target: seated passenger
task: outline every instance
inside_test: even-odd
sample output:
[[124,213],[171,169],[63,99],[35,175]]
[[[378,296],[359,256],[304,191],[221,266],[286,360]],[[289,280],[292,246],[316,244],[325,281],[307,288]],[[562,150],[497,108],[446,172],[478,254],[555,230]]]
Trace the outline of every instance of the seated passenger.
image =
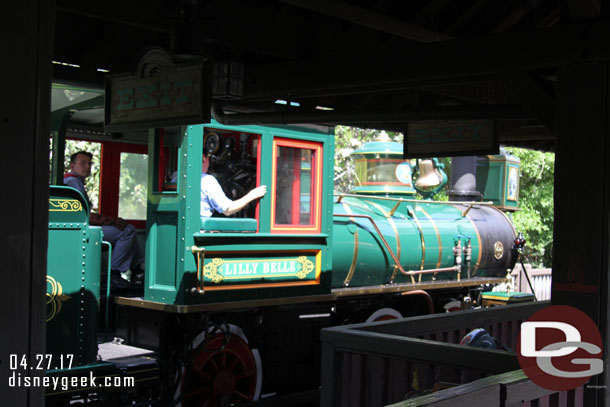
[[[131,269],[133,273],[131,281],[135,284],[143,283],[144,260],[143,255],[138,248],[135,227],[119,217],[98,214],[91,211],[89,219],[90,225],[102,227],[104,241],[110,242],[113,248],[111,262],[111,284],[113,288],[128,288],[130,285],[128,281],[122,278],[121,274]],[[64,175],[64,184],[74,188],[82,193],[91,208],[91,203],[84,185],[84,181],[91,173],[92,154],[84,151],[80,151],[70,156],[70,171]]]
[[207,174],[209,166],[209,158],[204,150],[202,161],[201,192],[200,217],[208,217],[212,216],[213,210],[228,216],[239,211],[251,202],[262,197],[266,194],[266,186],[262,185],[253,189],[240,199],[233,201],[225,195],[220,185],[214,176]]

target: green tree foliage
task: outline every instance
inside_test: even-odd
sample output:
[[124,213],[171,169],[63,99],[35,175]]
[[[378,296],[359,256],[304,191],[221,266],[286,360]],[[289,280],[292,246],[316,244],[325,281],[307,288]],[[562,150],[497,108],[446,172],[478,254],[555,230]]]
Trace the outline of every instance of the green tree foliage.
[[521,170],[519,200],[519,210],[512,216],[516,229],[524,234],[527,241],[524,253],[529,263],[536,267],[551,267],[553,235],[553,220],[554,154],[533,150],[517,148],[506,148],[510,153],[521,159]]
[[147,191],[148,156],[143,154],[131,153],[121,153],[121,172],[119,186],[119,216],[128,219],[146,219]]

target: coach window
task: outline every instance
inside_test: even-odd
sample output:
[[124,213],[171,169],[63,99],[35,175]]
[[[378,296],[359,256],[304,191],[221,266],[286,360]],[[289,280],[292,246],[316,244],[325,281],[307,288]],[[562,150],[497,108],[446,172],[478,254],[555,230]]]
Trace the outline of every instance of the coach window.
[[321,228],[322,147],[321,143],[275,138],[273,144],[273,160],[271,196],[272,201],[271,228],[271,233],[319,233]]
[[92,164],[91,175],[85,179],[85,185],[92,207],[89,209],[98,213],[100,205],[100,174],[102,165],[101,160],[101,155],[102,143],[98,142],[74,139],[66,139],[65,143],[64,160],[64,164],[65,172],[70,171],[70,158],[72,154],[82,150],[92,154]]
[[146,220],[147,195],[148,154],[136,152],[121,152],[120,157],[120,173],[119,184],[118,207],[118,216],[125,219],[138,220]]
[[100,213],[107,215],[123,217],[139,229],[145,228],[147,199],[148,157],[148,149],[146,145],[142,144],[111,142],[103,142],[101,153],[102,166],[100,176],[101,189],[100,194]]

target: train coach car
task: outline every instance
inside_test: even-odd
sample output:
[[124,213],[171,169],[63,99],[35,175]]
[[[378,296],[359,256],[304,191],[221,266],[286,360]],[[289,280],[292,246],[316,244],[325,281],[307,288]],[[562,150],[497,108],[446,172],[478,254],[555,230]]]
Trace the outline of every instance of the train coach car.
[[[319,126],[229,126],[214,122],[204,125],[175,126],[116,134],[73,130],[68,136],[102,143],[100,205],[102,211],[120,207],[121,153],[141,154],[147,156],[145,219],[132,220],[145,240],[146,269],[143,287],[101,289],[105,268],[100,265],[102,238],[100,230],[87,224],[88,205],[74,189],[52,186],[49,210],[49,294],[53,317],[48,321],[49,352],[78,355],[70,369],[57,369],[48,373],[58,376],[90,372],[101,377],[135,377],[136,385],[130,390],[81,386],[50,394],[48,399],[59,405],[79,399],[109,401],[114,404],[153,403],[192,405],[229,405],[316,388],[319,384],[320,328],[344,323],[379,320],[440,311],[449,303],[476,301],[483,287],[501,282],[516,259],[511,250],[516,233],[509,219],[491,204],[476,202],[440,202],[416,199],[410,163],[402,159],[402,145],[385,141],[372,142],[355,152],[360,185],[349,193],[334,194],[334,135],[331,128]],[[267,195],[232,216],[200,217],[202,155],[205,150],[212,162],[210,169],[231,199],[238,198],[256,186],[267,185]],[[79,211],[55,211],[59,198],[80,203]],[[110,328],[122,344],[100,335]],[[64,161],[59,152],[54,159]]]

